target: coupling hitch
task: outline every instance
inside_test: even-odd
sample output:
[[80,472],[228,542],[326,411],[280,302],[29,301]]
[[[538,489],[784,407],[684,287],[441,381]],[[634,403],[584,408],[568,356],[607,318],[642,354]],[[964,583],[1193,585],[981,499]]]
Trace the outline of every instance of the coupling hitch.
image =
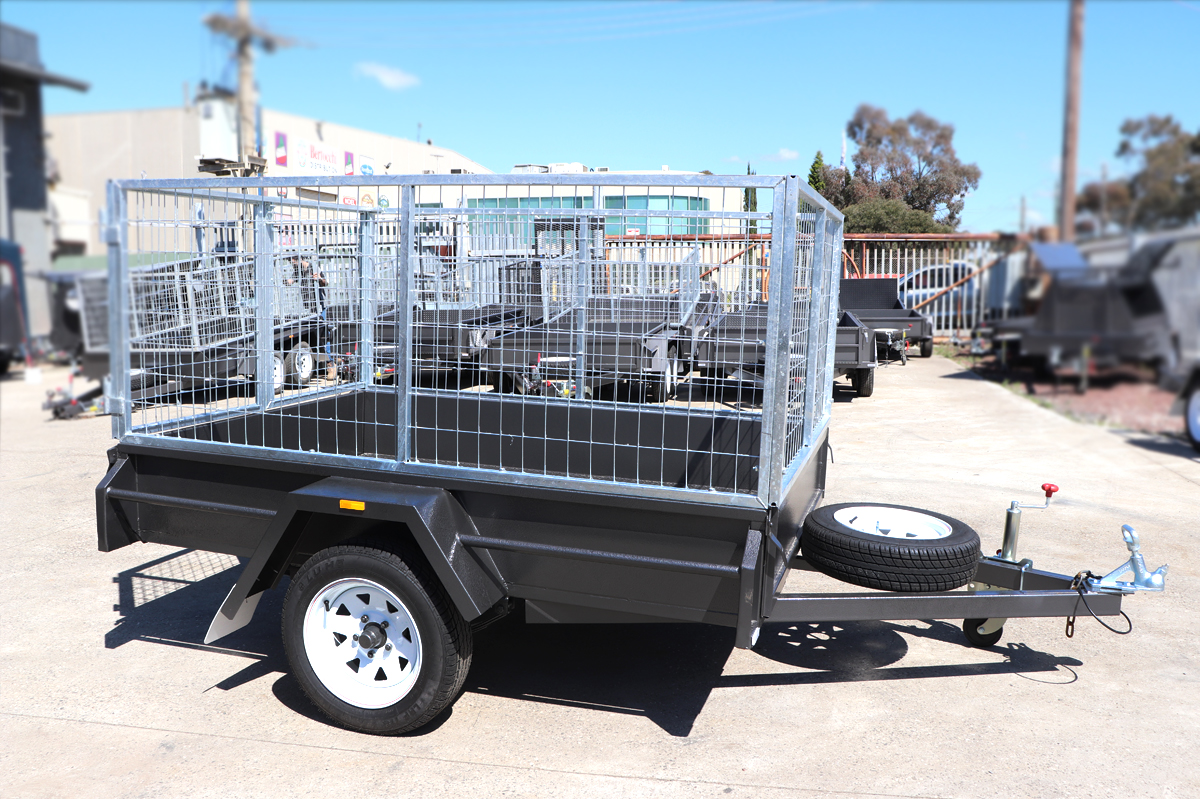
[[[1129,525],[1125,523],[1122,527],[1122,536],[1130,554],[1129,559],[1103,577],[1087,576],[1082,581],[1082,586],[1085,590],[1098,593],[1121,594],[1132,594],[1139,591],[1162,592],[1165,588],[1165,577],[1168,571],[1168,566],[1164,565],[1152,572],[1148,570],[1140,550],[1139,534]],[[1132,580],[1121,578],[1132,573]]]

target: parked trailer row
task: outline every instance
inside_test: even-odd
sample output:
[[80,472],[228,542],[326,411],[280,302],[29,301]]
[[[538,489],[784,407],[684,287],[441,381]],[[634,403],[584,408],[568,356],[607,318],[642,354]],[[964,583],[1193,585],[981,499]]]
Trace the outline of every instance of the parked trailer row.
[[[1131,561],[1103,579],[1035,570],[1016,557],[1018,503],[1011,508],[1002,557],[981,557],[978,535],[961,522],[930,511],[864,502],[820,507],[827,476],[842,242],[842,215],[796,177],[586,175],[427,176],[321,179],[321,190],[397,197],[386,209],[294,200],[300,179],[255,179],[121,182],[110,189],[111,407],[117,441],[96,494],[100,550],[149,541],[237,555],[247,562],[209,629],[208,643],[248,624],[264,592],[287,581],[282,635],[288,661],[305,694],[336,723],[371,733],[401,733],[427,725],[456,699],[471,663],[472,630],[518,607],[532,623],[698,622],[732,627],[739,647],[753,647],[764,624],[879,619],[961,618],[969,641],[990,646],[1010,616],[1118,615],[1124,593],[1161,589],[1165,570],[1147,572],[1130,531]],[[713,379],[752,374],[756,386],[731,398],[699,390],[656,405],[585,387],[601,377],[627,383],[647,379],[643,364],[611,355],[611,369],[588,367],[588,356],[627,326],[640,344],[665,331],[633,317],[648,292],[665,305],[678,359],[698,320],[675,297],[687,298],[687,260],[668,261],[632,300],[610,276],[645,267],[645,261],[609,259],[590,234],[571,238],[551,272],[542,264],[542,321],[505,330],[507,315],[481,354],[511,335],[513,351],[531,355],[535,339],[569,348],[562,370],[574,391],[525,393],[421,379],[419,367],[443,345],[422,333],[420,260],[450,228],[461,243],[480,231],[512,242],[537,229],[548,200],[559,214],[590,221],[603,208],[605,228],[657,226],[685,247],[713,235],[749,249],[769,231],[767,287],[727,275],[720,309],[690,354]],[[235,254],[255,264],[243,289],[269,286],[282,230],[276,220],[342,221],[356,229],[345,303],[364,324],[345,327],[361,365],[376,365],[376,347],[392,347],[393,377],[362,367],[335,383],[319,381],[277,394],[262,370],[247,396],[206,395],[164,404],[135,403],[131,320],[145,295],[125,291],[135,256],[170,249],[189,234],[198,204],[209,219],[253,220],[254,233]],[[505,306],[503,272],[472,263],[466,245],[435,253],[459,283],[449,301]],[[271,292],[254,291],[253,356],[261,368],[276,351]],[[789,574],[803,585],[805,570],[816,570],[863,589],[855,593],[787,592]],[[396,247],[385,256],[374,246],[383,227],[395,230]],[[375,320],[394,312],[397,336],[386,341]],[[768,212],[743,211],[748,190]],[[499,360],[504,370],[538,364]]]

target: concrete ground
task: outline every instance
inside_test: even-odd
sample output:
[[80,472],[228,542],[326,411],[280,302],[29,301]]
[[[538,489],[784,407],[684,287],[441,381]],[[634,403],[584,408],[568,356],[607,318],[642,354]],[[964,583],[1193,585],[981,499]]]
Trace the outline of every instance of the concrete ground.
[[[285,668],[277,623],[282,592],[267,596],[250,626],[211,647],[201,643],[206,626],[237,574],[234,558],[143,544],[104,555],[95,549],[93,488],[103,475],[110,420],[50,421],[38,404],[62,373],[48,370],[42,386],[9,379],[0,384],[0,761],[5,796],[270,796],[354,794],[419,796],[1092,797],[1200,797],[1200,638],[1192,625],[1198,611],[1196,531],[1200,518],[1200,460],[1174,440],[1117,433],[1073,422],[935,358],[882,369],[870,400],[839,393],[832,428],[835,457],[827,499],[905,502],[955,515],[980,531],[986,550],[999,547],[1004,507],[1014,498],[1034,502],[1047,479],[1063,488],[1050,510],[1026,512],[1020,551],[1042,569],[1108,571],[1126,557],[1118,529],[1127,521],[1139,530],[1150,567],[1170,562],[1167,593],[1126,600],[1135,631],[1122,638],[1081,617],[1074,638],[1065,638],[1063,620],[1011,620],[999,645],[987,650],[967,648],[956,621],[768,626],[755,651],[734,650],[730,630],[685,625],[548,627],[500,623],[480,634],[466,692],[439,722],[412,738],[371,737],[337,729],[317,715]],[[798,574],[793,589],[826,580]]]

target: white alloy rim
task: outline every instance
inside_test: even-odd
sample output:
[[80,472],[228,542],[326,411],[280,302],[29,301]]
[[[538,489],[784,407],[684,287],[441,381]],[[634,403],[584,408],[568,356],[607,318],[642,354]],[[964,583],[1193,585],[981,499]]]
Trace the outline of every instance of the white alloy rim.
[[298,348],[295,353],[294,362],[298,381],[302,383],[307,383],[311,380],[314,370],[314,358],[310,350],[306,348],[302,349]]
[[1200,388],[1196,388],[1189,396],[1186,409],[1186,422],[1189,433],[1193,441],[1200,441]]
[[285,378],[285,367],[284,360],[276,354],[273,358],[273,384],[275,392],[278,393],[283,389]]
[[388,707],[403,699],[413,688],[421,668],[421,642],[419,632],[407,608],[394,594],[376,583],[363,579],[343,579],[327,585],[316,594],[305,613],[303,627],[303,643],[306,656],[320,682],[339,699],[355,707],[373,709]]
[[947,522],[928,514],[896,508],[873,506],[851,506],[837,510],[834,514],[834,520],[857,532],[889,538],[907,540],[934,540],[946,538],[952,534],[952,528]]

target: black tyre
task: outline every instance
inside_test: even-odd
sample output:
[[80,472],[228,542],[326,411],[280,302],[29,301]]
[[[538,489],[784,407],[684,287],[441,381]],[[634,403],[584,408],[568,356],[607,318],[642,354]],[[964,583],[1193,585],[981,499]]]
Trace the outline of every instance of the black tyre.
[[7,374],[10,368],[11,358],[7,353],[0,354],[0,376]]
[[979,628],[988,620],[986,619],[968,619],[963,622],[963,631],[969,643],[973,646],[981,648],[987,648],[995,645],[1001,638],[1003,634],[1003,627],[993,632],[985,634],[980,632]]
[[1200,386],[1194,386],[1185,399],[1185,408],[1184,412],[1185,420],[1184,428],[1186,437],[1196,451],[1200,453]]
[[465,681],[472,655],[471,631],[437,582],[413,557],[408,560],[393,552],[366,546],[342,545],[319,552],[300,568],[288,591],[283,610],[282,633],[288,661],[303,691],[323,713],[339,724],[358,731],[376,734],[396,734],[412,731],[432,721],[453,702]]
[[856,375],[853,384],[859,397],[867,398],[872,396],[874,388],[875,369],[867,368],[856,370]]
[[316,360],[307,342],[300,341],[288,353],[284,361],[284,370],[287,384],[291,386],[303,387],[309,384],[314,376],[316,365]]
[[817,508],[805,520],[800,546],[803,557],[816,570],[842,581],[865,587],[891,591],[918,592],[947,591],[964,585],[974,577],[980,553],[980,542],[977,533],[964,523],[944,515],[911,507],[873,503],[843,503]]
[[928,358],[932,356],[934,351],[934,345],[932,339],[921,340],[919,347],[920,357],[924,358]]

